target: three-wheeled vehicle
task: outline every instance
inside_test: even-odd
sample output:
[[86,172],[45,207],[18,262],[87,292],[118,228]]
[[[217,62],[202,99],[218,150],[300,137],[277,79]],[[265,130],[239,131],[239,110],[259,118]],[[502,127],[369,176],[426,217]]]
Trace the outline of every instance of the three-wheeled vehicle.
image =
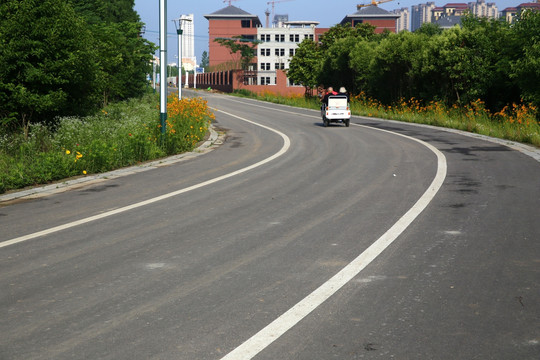
[[321,113],[323,122],[323,126],[326,127],[332,122],[340,122],[344,123],[347,128],[350,124],[351,113],[348,101],[348,96],[339,94],[337,95],[332,95],[328,96],[328,103],[323,105],[321,109]]

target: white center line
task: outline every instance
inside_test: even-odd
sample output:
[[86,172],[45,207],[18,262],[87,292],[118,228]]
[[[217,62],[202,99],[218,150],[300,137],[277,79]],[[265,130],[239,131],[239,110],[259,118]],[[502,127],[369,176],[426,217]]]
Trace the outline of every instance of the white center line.
[[447,171],[446,159],[440,151],[431,145],[420,140],[401,134],[356,124],[353,125],[381,131],[404,137],[420,143],[430,149],[437,157],[437,171],[434,179],[426,191],[419,199],[392,227],[356,258],[339,272],[294,306],[275,320],[225,356],[221,360],[246,360],[251,359],[267,347],[304,318],[355,277],[391,244],[416,218],[429,204],[443,184]]

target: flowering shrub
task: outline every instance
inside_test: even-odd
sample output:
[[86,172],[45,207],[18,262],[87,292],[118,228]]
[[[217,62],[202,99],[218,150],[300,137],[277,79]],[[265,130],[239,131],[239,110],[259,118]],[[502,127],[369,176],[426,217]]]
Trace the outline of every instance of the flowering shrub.
[[[168,155],[192,150],[204,137],[207,131],[211,121],[215,119],[214,114],[209,111],[206,101],[201,98],[184,98],[180,100],[172,94],[168,99],[167,106],[166,135],[164,138],[164,149]],[[153,139],[158,139],[159,135],[155,134]],[[158,125],[159,132],[161,132],[161,125]]]

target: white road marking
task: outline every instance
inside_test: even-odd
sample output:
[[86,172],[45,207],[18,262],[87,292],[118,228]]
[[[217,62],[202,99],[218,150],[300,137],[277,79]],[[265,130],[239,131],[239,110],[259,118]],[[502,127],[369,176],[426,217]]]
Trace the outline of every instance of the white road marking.
[[289,137],[283,133],[272,128],[232,114],[220,110],[216,110],[225,114],[255,125],[271,131],[282,137],[284,143],[281,149],[273,155],[267,158],[249,166],[221,176],[203,182],[189,187],[172,192],[153,198],[96,215],[61,225],[41,231],[4,241],[0,243],[0,248],[6,247],[12,245],[64,230],[111,216],[128,211],[157,202],[197,189],[204,187],[246,172],[270,162],[286,153],[291,145]]
[[430,186],[414,205],[387,231],[361,254],[334,276],[286,312],[225,356],[221,360],[246,360],[251,359],[267,347],[304,318],[355,277],[391,244],[416,218],[427,206],[434,197],[442,185],[446,176],[447,170],[446,158],[440,151],[431,145],[420,140],[404,135],[381,129],[374,128],[356,124],[351,124],[389,133],[413,140],[427,147],[437,156],[437,172]]

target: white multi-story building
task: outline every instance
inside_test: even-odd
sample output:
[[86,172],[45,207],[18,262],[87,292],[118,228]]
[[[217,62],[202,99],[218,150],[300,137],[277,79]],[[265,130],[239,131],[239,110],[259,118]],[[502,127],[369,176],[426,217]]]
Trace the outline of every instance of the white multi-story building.
[[485,0],[478,0],[475,2],[468,2],[468,6],[472,14],[481,17],[491,18],[495,19],[499,17],[499,14],[497,6],[495,3],[486,3]]
[[428,2],[424,4],[415,5],[411,7],[411,31],[414,31],[419,28],[424,23],[431,23],[433,15],[433,9],[435,9],[435,2]]
[[181,15],[180,18],[181,27],[183,31],[181,38],[182,54],[182,67],[188,71],[192,71],[196,65],[195,51],[194,40],[194,14],[189,14],[187,15]]
[[276,85],[276,70],[284,70],[288,69],[291,58],[295,55],[298,45],[305,39],[315,40],[315,29],[319,22],[313,21],[285,21],[277,24],[273,27],[265,28],[261,27],[257,29],[257,39],[261,42],[257,48],[257,83],[261,85]]
[[396,33],[397,33],[404,30],[410,30],[410,13],[409,8],[404,7],[402,8],[393,10],[393,13],[397,14],[401,17],[397,18],[396,25]]

